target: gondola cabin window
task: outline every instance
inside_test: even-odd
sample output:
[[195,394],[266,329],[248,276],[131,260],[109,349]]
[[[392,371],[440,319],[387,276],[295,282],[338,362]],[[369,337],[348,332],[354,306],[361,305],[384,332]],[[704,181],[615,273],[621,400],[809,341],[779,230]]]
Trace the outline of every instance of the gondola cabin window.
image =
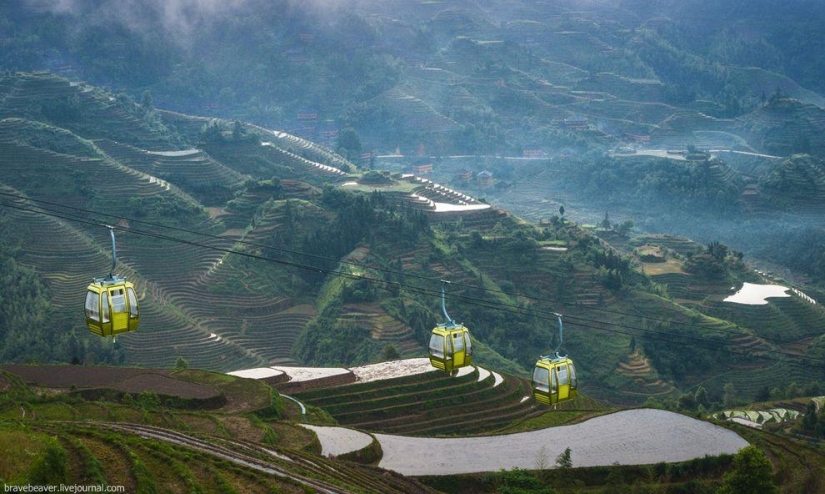
[[429,345],[430,354],[435,357],[440,358],[444,358],[444,336],[437,334],[432,334]]
[[106,323],[110,321],[110,309],[108,292],[103,292],[102,295],[101,309],[102,317],[102,322]]
[[534,387],[538,390],[545,392],[549,392],[549,383],[550,385],[549,376],[550,376],[549,369],[542,367],[536,367],[534,371],[533,377],[533,381]]
[[569,380],[568,365],[561,365],[557,368],[558,370],[558,377],[559,385],[563,386],[569,384]]
[[571,361],[569,367],[571,379],[571,389],[576,389],[577,387],[577,381],[575,368]]
[[136,295],[134,289],[131,287],[127,287],[127,294],[129,303],[130,317],[134,319],[135,318],[139,317],[138,305]]
[[85,307],[86,311],[86,317],[95,321],[100,321],[99,307],[100,303],[100,296],[98,293],[89,291],[91,292],[87,292]]
[[122,288],[111,290],[112,307],[113,313],[122,313],[126,312],[126,304],[124,291]]
[[453,349],[454,353],[458,353],[464,351],[465,347],[464,342],[464,338],[462,333],[453,333]]

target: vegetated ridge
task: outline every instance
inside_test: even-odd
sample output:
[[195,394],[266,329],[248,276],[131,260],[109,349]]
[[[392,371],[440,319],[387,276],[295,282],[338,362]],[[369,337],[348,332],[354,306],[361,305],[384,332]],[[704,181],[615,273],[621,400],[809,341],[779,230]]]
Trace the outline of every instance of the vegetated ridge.
[[[761,279],[744,265],[740,254],[723,245],[667,244],[655,238],[641,243],[663,246],[669,269],[661,272],[632,252],[624,234],[614,232],[608,243],[563,217],[532,224],[457,191],[414,176],[360,169],[311,141],[257,127],[163,112],[49,75],[22,74],[3,79],[8,91],[2,124],[3,228],[7,270],[17,282],[4,285],[17,301],[7,313],[3,349],[5,361],[107,362],[169,368],[181,357],[196,367],[227,371],[278,364],[350,365],[393,356],[422,356],[428,332],[440,319],[440,279],[450,279],[449,311],[472,329],[479,361],[503,372],[524,376],[540,354],[555,347],[558,330],[555,311],[565,314],[565,349],[578,360],[584,392],[597,399],[629,404],[674,397],[702,385],[718,403],[728,382],[747,400],[763,389],[821,381],[821,308],[798,294],[759,309],[722,302],[733,284]],[[141,330],[110,343],[90,337],[84,327],[77,301],[89,279],[107,271],[111,261],[105,223],[118,226],[118,271],[137,283],[143,309]],[[64,97],[80,99],[83,110],[64,121],[50,119],[43,109]],[[124,129],[117,141],[101,136],[94,122],[109,122],[108,127]]]

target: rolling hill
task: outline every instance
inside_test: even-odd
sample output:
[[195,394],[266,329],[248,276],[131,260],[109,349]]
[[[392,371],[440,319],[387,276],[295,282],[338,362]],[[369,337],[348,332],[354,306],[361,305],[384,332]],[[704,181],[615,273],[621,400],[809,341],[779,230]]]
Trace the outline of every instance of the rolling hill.
[[[650,240],[676,252],[679,269],[648,275],[630,258],[570,221],[545,222],[537,226],[449,187],[422,178],[394,172],[363,171],[320,145],[279,131],[155,110],[44,73],[6,77],[7,98],[0,127],[2,200],[7,257],[42,283],[40,315],[49,325],[9,324],[3,336],[8,361],[106,362],[169,368],[182,358],[195,367],[224,371],[279,364],[348,365],[376,360],[384,351],[410,357],[424,355],[427,334],[440,317],[438,279],[449,279],[455,288],[448,305],[472,329],[480,361],[504,372],[525,376],[539,354],[551,347],[558,326],[552,312],[563,312],[568,328],[564,347],[580,361],[585,392],[597,399],[637,404],[649,399],[673,399],[703,383],[717,402],[729,382],[747,398],[763,388],[822,380],[815,340],[824,321],[821,308],[793,295],[791,304],[771,304],[772,317],[720,299],[732,284],[761,279],[731,257],[720,273],[691,272],[702,246],[685,248]],[[115,223],[118,234],[118,271],[136,282],[143,310],[141,330],[109,342],[88,336],[76,305],[87,281],[105,271],[111,261],[105,227]],[[36,100],[85,97],[84,110],[64,123],[39,112]],[[695,165],[696,172],[736,190],[737,178],[731,167]],[[24,302],[30,284],[7,285],[8,294]],[[96,121],[124,133],[119,140],[102,137]],[[772,365],[794,370],[780,374],[769,372]],[[701,366],[679,364],[687,355]],[[622,249],[624,236],[609,239]],[[766,369],[760,375],[741,369]]]
[[[409,372],[414,362],[396,361],[349,369],[359,382],[343,384],[327,369],[301,369],[274,382],[274,387],[299,386],[311,389],[287,400],[264,381],[190,369],[165,370],[118,367],[4,365],[0,371],[0,441],[6,453],[0,471],[5,486],[68,484],[110,486],[138,492],[194,489],[206,492],[395,492],[402,493],[457,492],[459,484],[476,492],[499,492],[502,484],[520,486],[528,492],[542,492],[550,486],[562,493],[586,485],[590,490],[615,488],[617,475],[636,485],[672,489],[715,489],[735,467],[730,454],[751,443],[768,452],[782,474],[781,487],[790,490],[820,485],[823,456],[819,451],[774,434],[728,423],[714,424],[663,410],[639,409],[610,413],[578,398],[572,405],[590,410],[537,408],[530,403],[531,413],[483,425],[456,402],[486,407],[485,402],[474,398],[482,387],[506,402],[514,377],[476,368],[453,381],[434,370]],[[400,408],[412,389],[427,413],[403,416],[404,427],[425,438],[386,434],[386,426],[362,422],[358,429],[340,428],[327,412],[348,421],[334,409],[356,396],[371,416],[384,409],[387,418]],[[453,426],[441,437],[427,436],[423,429],[434,422],[432,413],[452,420]],[[549,462],[565,445],[575,468]],[[489,435],[494,429],[518,434]],[[454,403],[441,403],[446,393]],[[472,437],[456,437],[472,430]],[[499,429],[508,419],[511,427]]]

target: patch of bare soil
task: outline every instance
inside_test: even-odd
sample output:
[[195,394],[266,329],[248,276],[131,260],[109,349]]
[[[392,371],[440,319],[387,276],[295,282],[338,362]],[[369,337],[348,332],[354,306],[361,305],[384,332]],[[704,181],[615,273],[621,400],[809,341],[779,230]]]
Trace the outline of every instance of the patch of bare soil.
[[134,394],[138,394],[145,391],[152,391],[160,395],[174,396],[184,398],[204,399],[216,397],[220,394],[218,390],[210,386],[196,383],[181,381],[159,374],[151,373],[147,373],[129,377],[120,382],[116,383],[112,388],[117,390]]
[[110,389],[135,394],[151,391],[161,395],[190,399],[206,399],[218,397],[220,393],[217,389],[203,384],[179,380],[170,376],[172,371],[164,370],[115,367],[88,367],[68,365],[9,365],[0,366],[0,368],[16,375],[28,384],[49,388],[104,389]]
[[26,383],[45,387],[66,388],[73,386],[78,388],[111,387],[116,383],[133,376],[149,372],[161,374],[169,374],[169,371],[122,367],[90,367],[71,365],[37,365],[8,364],[0,366],[0,369],[5,370],[18,376]]

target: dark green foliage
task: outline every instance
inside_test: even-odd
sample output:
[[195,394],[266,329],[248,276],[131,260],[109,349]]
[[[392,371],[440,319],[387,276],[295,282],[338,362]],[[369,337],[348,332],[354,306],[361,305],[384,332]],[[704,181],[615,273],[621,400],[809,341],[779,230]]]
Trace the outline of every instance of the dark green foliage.
[[175,221],[184,224],[193,218],[203,214],[202,210],[193,204],[184,202],[178,198],[173,198],[163,195],[151,196],[130,197],[126,204],[127,209],[127,214],[131,217],[142,219],[153,219],[157,220],[162,218]]
[[796,204],[814,202],[820,198],[825,191],[825,182],[821,171],[824,165],[822,160],[804,154],[793,156],[771,171],[760,178],[760,187],[770,195],[770,200],[776,204],[793,208]]
[[766,494],[778,493],[779,489],[772,479],[772,465],[762,450],[755,446],[751,445],[739,451],[733,458],[733,470],[724,476],[724,482],[718,494],[751,494],[755,493]]
[[339,303],[333,303],[325,309],[324,313],[310,322],[304,329],[295,346],[295,353],[302,361],[312,365],[342,365],[346,366],[367,363],[380,352],[380,347],[370,336],[369,329],[361,327],[350,321],[340,321],[336,319],[341,308]]
[[499,472],[496,478],[497,488],[496,492],[503,494],[553,494],[557,491],[551,486],[544,483],[534,474],[526,470],[517,469]]
[[743,253],[734,251],[729,254],[729,248],[725,245],[718,242],[711,242],[704,253],[691,256],[686,262],[685,269],[701,278],[712,280],[725,280],[729,278],[732,272],[740,272],[746,269],[743,259]]
[[805,414],[803,417],[801,426],[803,430],[807,433],[811,433],[817,430],[818,417],[816,407],[816,405],[813,401],[808,404]]
[[694,213],[723,213],[736,211],[736,203],[743,186],[741,179],[728,173],[728,167],[723,161],[683,162],[673,162],[663,159],[645,157],[625,158],[603,158],[597,159],[571,160],[566,173],[586,194],[596,199],[598,203],[642,206],[646,208],[664,208],[668,210],[688,209]]
[[[403,209],[396,211],[391,208],[382,194],[374,193],[369,196],[350,194],[338,188],[326,186],[321,201],[323,205],[336,212],[335,220],[327,225],[310,232],[301,241],[301,253],[321,257],[316,263],[322,270],[333,270],[337,263],[333,260],[342,257],[352,251],[360,242],[376,238],[415,243],[419,235],[429,232],[429,224],[425,215],[420,212]],[[302,273],[308,281],[318,281],[324,277],[320,274],[309,270]],[[360,291],[359,297],[370,297],[369,293],[355,287],[349,294],[355,296],[355,291]]]
[[364,448],[342,455],[338,455],[338,459],[357,462],[357,463],[370,464],[377,464],[382,458],[383,453],[379,440],[373,439],[369,445]]
[[370,302],[375,301],[378,293],[375,283],[362,279],[361,279],[351,283],[346,284],[343,289],[342,298],[345,303],[351,303]]
[[136,401],[140,407],[146,410],[150,411],[155,410],[160,407],[161,401],[159,397],[155,392],[151,391],[144,391],[139,394]]
[[256,411],[255,415],[260,418],[267,420],[277,420],[283,415],[284,407],[283,400],[277,390],[276,391],[273,387],[270,392],[270,404],[265,408]]
[[[695,376],[701,375],[710,376],[714,374],[719,365],[725,361],[727,353],[724,351],[725,339],[719,335],[698,333],[695,328],[679,325],[672,326],[657,324],[656,329],[657,333],[668,333],[667,340],[655,334],[646,334],[642,336],[643,348],[657,370],[663,374],[677,380],[683,379],[689,374]],[[693,394],[686,397],[690,404],[695,405]],[[692,344],[691,341],[702,341],[701,346]]]
[[274,445],[278,444],[279,440],[278,434],[270,427],[264,427],[264,433],[261,440],[264,444],[270,445]]
[[393,360],[400,358],[399,352],[395,345],[391,344],[387,344],[382,348],[380,356],[382,361],[386,361]]
[[556,459],[556,466],[563,470],[572,468],[573,464],[572,459],[571,450],[568,446]]
[[67,479],[67,466],[68,456],[65,450],[54,437],[48,437],[45,449],[33,465],[28,477],[29,483],[33,485],[58,485],[66,483]]
[[346,127],[339,132],[336,150],[340,155],[352,161],[356,161],[360,160],[362,149],[361,141],[356,131],[351,127]]
[[379,345],[371,339],[369,330],[347,321],[339,322],[328,316],[322,316],[309,323],[296,344],[295,353],[301,361],[311,365],[342,365],[347,366],[368,363],[380,350]]
[[13,361],[16,356],[29,354],[23,349],[27,344],[31,344],[43,337],[44,331],[43,327],[48,319],[49,304],[47,292],[45,288],[32,270],[22,267],[12,258],[0,259],[0,298],[3,302],[0,306],[0,333],[4,361]]
[[58,124],[74,122],[80,119],[82,114],[80,101],[76,94],[72,96],[63,98],[54,98],[45,101],[41,107],[41,111],[47,119]]

